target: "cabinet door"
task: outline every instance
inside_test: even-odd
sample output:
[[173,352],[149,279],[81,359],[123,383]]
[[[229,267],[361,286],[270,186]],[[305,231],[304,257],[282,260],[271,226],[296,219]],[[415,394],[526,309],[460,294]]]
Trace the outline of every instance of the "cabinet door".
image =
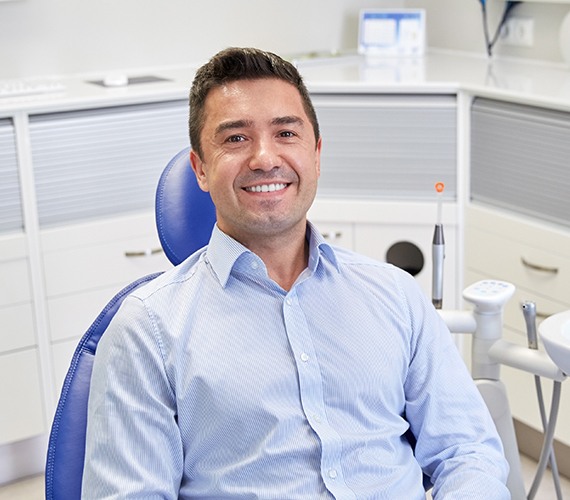
[[39,370],[39,365],[36,348],[8,354],[0,355],[0,378],[3,382],[0,386],[0,401],[2,401],[2,411],[0,411],[0,445],[24,439],[38,435],[45,431]]
[[570,157],[570,113],[479,98],[475,100],[472,109],[471,146],[471,195],[473,200],[513,211],[520,214],[570,227],[570,176],[568,172]]
[[74,222],[90,220],[143,210],[153,209],[156,186],[161,172],[171,158],[188,144],[187,129],[188,106],[186,101],[167,102],[38,115],[30,117],[30,135],[40,224],[42,228]]
[[0,234],[16,231],[21,232],[23,229],[23,217],[21,203],[21,193],[19,181],[17,157],[14,128],[11,120],[7,119],[0,119]]
[[323,146],[319,196],[345,198],[351,197],[393,201],[418,200],[434,200],[434,184],[441,180],[446,186],[444,194],[445,200],[454,200],[456,196],[457,138],[456,97],[447,95],[403,96],[315,94],[313,98],[320,124]]

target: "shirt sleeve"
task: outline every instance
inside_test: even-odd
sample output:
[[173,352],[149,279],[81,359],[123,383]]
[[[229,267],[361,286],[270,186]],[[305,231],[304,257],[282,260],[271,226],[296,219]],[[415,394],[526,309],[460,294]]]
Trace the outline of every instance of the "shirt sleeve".
[[411,362],[405,384],[406,402],[406,418],[417,441],[415,451],[416,458],[425,473],[430,477],[434,487],[432,493],[434,498],[511,499],[506,484],[509,467],[504,455],[501,441],[489,412],[461,356],[445,323],[412,278],[404,278],[404,286],[412,325]]
[[127,297],[98,344],[93,370],[89,401],[85,462],[82,491],[82,499],[177,499],[183,468],[183,456],[180,435],[176,421],[176,409],[175,398],[165,371],[163,359],[153,323],[142,302],[135,297]]

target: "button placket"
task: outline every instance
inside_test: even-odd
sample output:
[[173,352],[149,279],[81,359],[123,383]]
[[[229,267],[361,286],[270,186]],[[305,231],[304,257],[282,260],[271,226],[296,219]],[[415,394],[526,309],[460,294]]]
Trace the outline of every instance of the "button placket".
[[298,375],[301,405],[308,423],[320,440],[321,444],[321,477],[328,490],[338,498],[354,498],[354,494],[346,485],[343,478],[340,460],[342,451],[342,443],[339,435],[330,425],[326,417],[323,390],[323,379],[311,336],[304,314],[298,303],[298,297],[293,288],[284,299],[283,314],[286,331],[294,357]]

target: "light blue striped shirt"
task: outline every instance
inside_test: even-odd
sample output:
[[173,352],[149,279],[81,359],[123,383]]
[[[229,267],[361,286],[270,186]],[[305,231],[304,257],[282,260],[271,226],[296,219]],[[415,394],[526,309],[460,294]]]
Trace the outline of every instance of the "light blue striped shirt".
[[[508,469],[491,419],[442,320],[410,275],[394,267],[327,244],[309,223],[309,264],[288,293],[268,277],[264,263],[254,254],[216,228],[208,246],[128,297],[99,344],[92,379],[83,499],[306,499],[423,499],[422,472],[432,477],[434,498],[473,499],[510,499],[505,483]],[[409,428],[417,438],[415,454],[405,435]]]

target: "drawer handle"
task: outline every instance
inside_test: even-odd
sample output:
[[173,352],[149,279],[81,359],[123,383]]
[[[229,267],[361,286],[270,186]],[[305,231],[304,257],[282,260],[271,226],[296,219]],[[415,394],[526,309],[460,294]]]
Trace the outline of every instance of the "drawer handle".
[[342,232],[338,231],[334,232],[330,232],[322,233],[323,238],[328,240],[333,240],[338,239],[342,237]]
[[524,266],[530,269],[534,270],[553,274],[557,274],[559,270],[557,267],[552,267],[544,266],[532,263],[528,261],[523,257],[521,257],[521,261]]
[[145,257],[158,254],[163,252],[163,248],[156,248],[152,249],[149,249],[141,251],[125,251],[124,253],[125,257],[129,258],[138,257]]

